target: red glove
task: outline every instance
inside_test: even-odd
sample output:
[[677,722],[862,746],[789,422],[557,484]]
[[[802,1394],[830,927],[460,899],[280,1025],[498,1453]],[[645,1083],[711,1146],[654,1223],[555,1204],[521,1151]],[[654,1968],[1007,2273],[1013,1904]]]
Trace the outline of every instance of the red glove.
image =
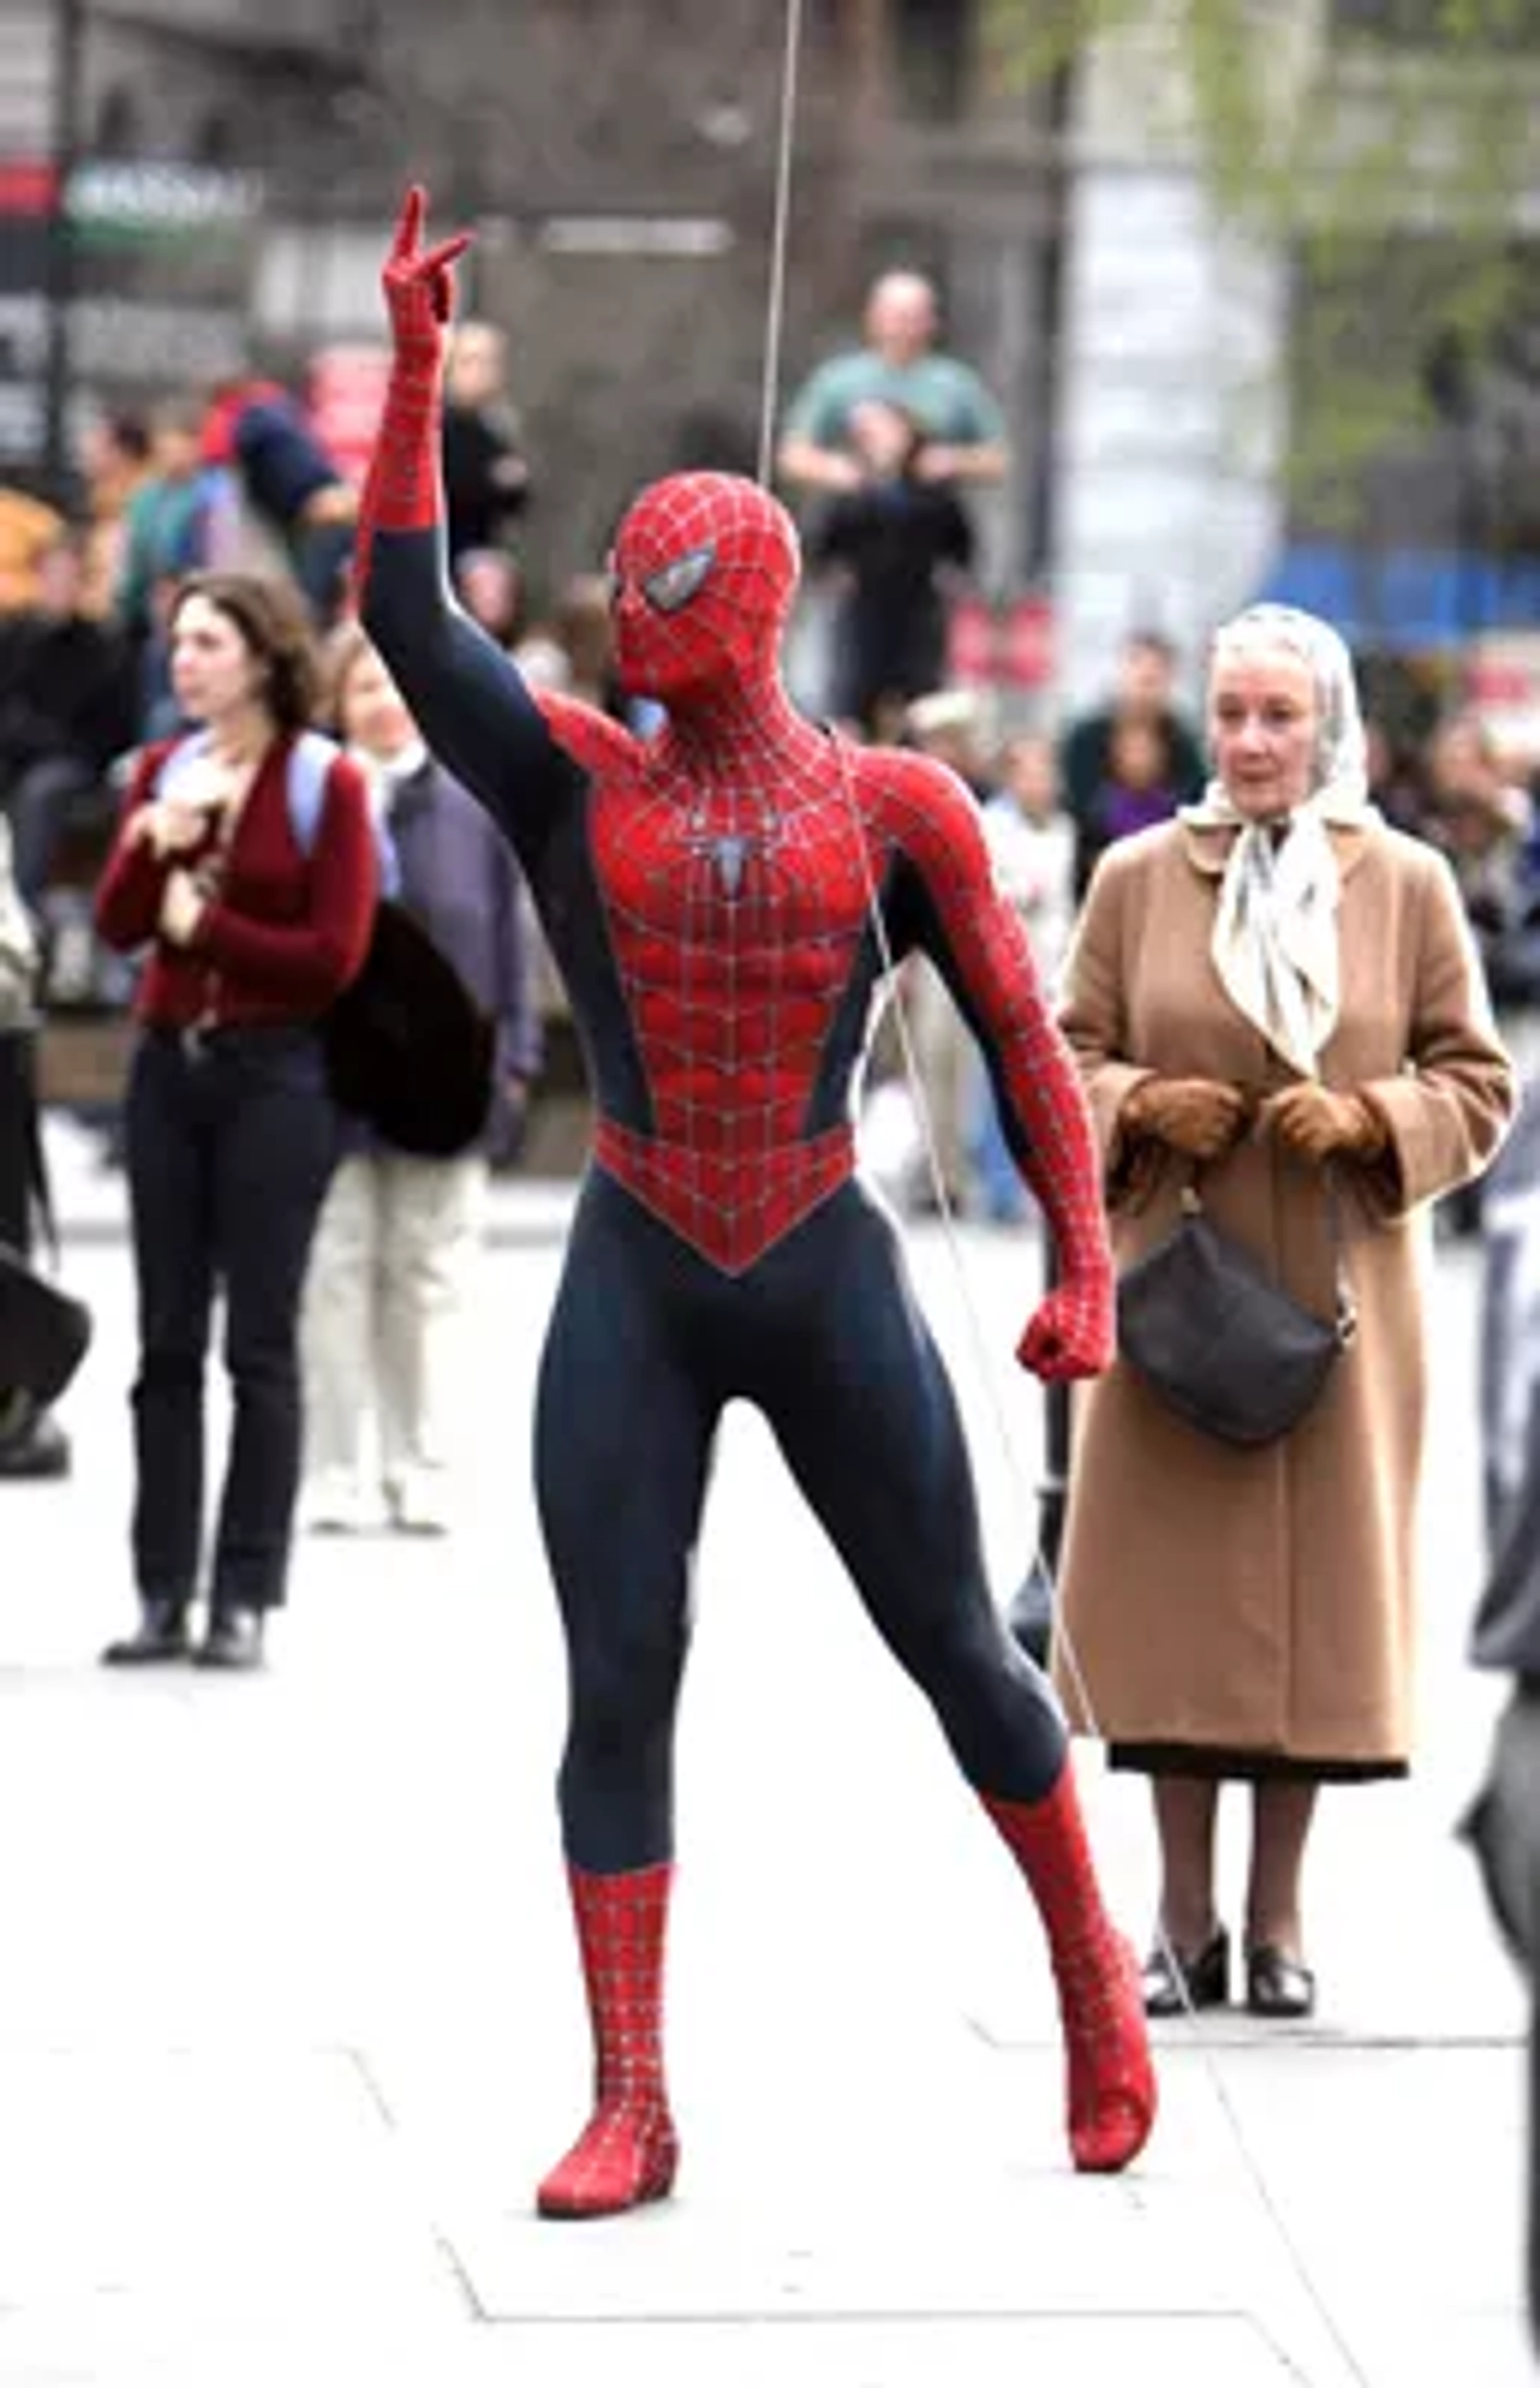
[[353,593],[360,611],[364,611],[375,533],[431,529],[440,521],[439,455],[441,433],[440,381],[444,328],[453,304],[452,264],[469,244],[470,234],[458,234],[426,252],[419,246],[427,200],[422,186],[414,184],[407,193],[381,278],[394,341],[394,361],[361,503],[353,567]]
[[443,328],[450,320],[453,303],[452,265],[470,245],[472,236],[467,231],[451,236],[430,250],[419,247],[428,202],[425,188],[414,184],[407,192],[381,278],[398,359],[409,364],[437,366],[443,350]]
[[1386,1148],[1389,1134],[1380,1116],[1360,1095],[1337,1093],[1308,1080],[1272,1097],[1260,1108],[1259,1120],[1290,1151],[1317,1167],[1336,1154],[1366,1162],[1379,1156]]
[[1114,1279],[1110,1266],[1104,1270],[1068,1277],[1047,1295],[1029,1321],[1015,1350],[1018,1363],[1046,1382],[1062,1382],[1098,1375],[1110,1365],[1114,1355]]

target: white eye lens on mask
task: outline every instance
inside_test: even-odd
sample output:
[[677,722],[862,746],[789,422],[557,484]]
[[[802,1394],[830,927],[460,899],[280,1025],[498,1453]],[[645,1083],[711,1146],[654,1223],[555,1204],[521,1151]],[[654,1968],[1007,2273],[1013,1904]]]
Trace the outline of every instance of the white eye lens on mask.
[[646,578],[642,583],[643,592],[649,604],[658,612],[668,614],[680,610],[699,590],[709,573],[714,558],[714,548],[707,544],[675,560]]

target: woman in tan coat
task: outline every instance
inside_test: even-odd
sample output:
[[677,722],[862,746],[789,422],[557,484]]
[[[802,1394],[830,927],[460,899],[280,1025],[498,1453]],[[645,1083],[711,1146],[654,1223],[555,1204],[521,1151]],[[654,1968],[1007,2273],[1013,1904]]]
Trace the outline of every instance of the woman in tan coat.
[[1230,1946],[1215,1904],[1214,1836],[1220,1782],[1239,1777],[1253,1785],[1254,1831],[1244,1925],[1247,2005],[1264,2015],[1309,2013],[1316,1989],[1302,1950],[1300,1874],[1318,1785],[1404,1773],[1410,1743],[1414,1626],[1413,1541],[1424,1395],[1419,1210],[1483,1168],[1513,1107],[1512,1072],[1495,1035],[1447,863],[1387,825],[1367,799],[1363,732],[1347,651],[1327,625],[1290,608],[1254,607],[1219,631],[1210,658],[1209,733],[1216,776],[1201,804],[1108,851],[1093,881],[1070,963],[1063,1021],[1096,1115],[1120,1268],[1166,1235],[1195,1167],[1208,1212],[1297,1297],[1329,1316],[1336,1277],[1328,1172],[1359,1330],[1315,1407],[1279,1442],[1242,1451],[1178,1420],[1122,1361],[1084,1393],[1067,1519],[1056,1673],[1076,1727],[1105,1736],[1113,1762],[1151,1775],[1162,1860],[1160,1929],[1144,1980],[1152,2014],[1228,1999]]

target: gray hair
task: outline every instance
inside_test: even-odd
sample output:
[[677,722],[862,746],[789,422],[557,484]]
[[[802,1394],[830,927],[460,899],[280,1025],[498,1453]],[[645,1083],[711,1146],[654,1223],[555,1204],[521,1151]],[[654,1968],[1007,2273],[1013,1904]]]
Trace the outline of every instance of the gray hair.
[[1218,628],[1212,640],[1209,663],[1210,677],[1218,663],[1234,655],[1285,653],[1305,663],[1311,672],[1317,697],[1319,724],[1314,794],[1359,803],[1368,795],[1368,756],[1366,736],[1351,655],[1340,634],[1325,620],[1300,608],[1266,603],[1248,606]]

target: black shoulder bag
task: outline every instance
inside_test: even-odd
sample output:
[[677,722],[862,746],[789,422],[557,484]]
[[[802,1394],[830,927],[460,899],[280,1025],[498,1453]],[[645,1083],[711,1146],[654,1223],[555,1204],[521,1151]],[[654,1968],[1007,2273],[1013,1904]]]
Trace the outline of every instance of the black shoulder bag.
[[1356,1312],[1343,1265],[1338,1188],[1329,1172],[1325,1194],[1337,1277],[1334,1315],[1325,1320],[1280,1288],[1247,1250],[1215,1226],[1204,1210],[1194,1174],[1182,1191],[1180,1220],[1165,1238],[1122,1276],[1117,1289],[1117,1331],[1120,1354],[1171,1410],[1203,1432],[1237,1446],[1262,1446],[1287,1433],[1311,1407],[1356,1331]]

